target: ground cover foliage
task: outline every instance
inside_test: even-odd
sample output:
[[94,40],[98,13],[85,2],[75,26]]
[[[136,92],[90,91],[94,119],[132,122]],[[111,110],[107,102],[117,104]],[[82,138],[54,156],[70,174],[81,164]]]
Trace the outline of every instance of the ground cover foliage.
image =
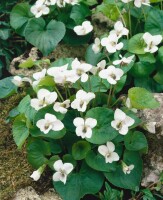
[[[101,3],[95,1],[57,0],[39,0],[31,3],[17,3],[13,8],[10,15],[10,23],[12,28],[29,43],[39,49],[45,56],[52,52],[59,42],[68,43],[72,45],[78,45],[89,44],[85,54],[85,61],[77,58],[62,58],[53,62],[46,59],[47,68],[41,68],[40,61],[36,61],[29,59],[18,67],[29,69],[36,65],[40,67],[40,71],[35,73],[31,77],[17,76],[4,78],[0,82],[0,98],[4,99],[16,93],[25,92],[26,96],[20,101],[19,105],[10,112],[8,119],[13,122],[13,138],[19,150],[26,142],[28,162],[36,169],[31,176],[36,182],[47,167],[55,172],[52,178],[54,187],[64,200],[78,200],[89,196],[99,199],[152,199],[162,198],[158,192],[161,188],[162,178],[153,186],[145,189],[140,187],[143,168],[142,155],[148,152],[148,143],[144,134],[144,130],[151,132],[154,128],[154,124],[145,124],[137,115],[138,110],[159,108],[159,104],[154,98],[152,92],[161,92],[163,85],[162,79],[163,73],[163,49],[162,45],[163,29],[162,18],[163,20],[162,1],[124,0],[120,1],[106,0]],[[101,12],[114,22],[114,27],[99,38],[93,38],[93,26],[90,20],[91,14]]]

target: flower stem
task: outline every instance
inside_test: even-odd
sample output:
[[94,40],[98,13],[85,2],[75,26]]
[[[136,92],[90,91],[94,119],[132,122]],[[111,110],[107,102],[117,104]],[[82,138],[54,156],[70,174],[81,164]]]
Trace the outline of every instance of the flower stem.
[[107,104],[109,107],[111,99],[112,89],[113,88],[112,85],[110,87],[108,99]]
[[121,12],[119,9],[118,5],[117,4],[116,0],[115,1],[115,5],[120,16],[125,27],[127,27],[125,21]]
[[65,101],[64,100],[61,94],[57,88],[56,86],[55,89],[57,93],[61,100],[61,101]]

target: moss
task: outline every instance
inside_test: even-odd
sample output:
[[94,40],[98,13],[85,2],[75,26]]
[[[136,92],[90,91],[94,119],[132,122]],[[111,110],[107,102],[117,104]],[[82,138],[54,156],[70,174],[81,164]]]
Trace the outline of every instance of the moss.
[[39,182],[36,183],[31,180],[30,176],[31,174],[34,169],[28,164],[26,151],[25,146],[23,147],[21,151],[17,149],[17,148],[13,140],[12,133],[12,123],[6,124],[6,117],[7,117],[10,110],[16,106],[25,94],[23,92],[22,94],[18,94],[11,97],[6,100],[1,100],[0,103],[0,134],[1,138],[0,143],[0,164],[1,162],[0,169],[0,199],[5,200],[11,199],[14,195],[14,194],[18,189],[23,188],[30,185],[34,187],[38,192],[45,192],[51,185],[51,181],[49,178],[49,172],[46,172],[42,177]]

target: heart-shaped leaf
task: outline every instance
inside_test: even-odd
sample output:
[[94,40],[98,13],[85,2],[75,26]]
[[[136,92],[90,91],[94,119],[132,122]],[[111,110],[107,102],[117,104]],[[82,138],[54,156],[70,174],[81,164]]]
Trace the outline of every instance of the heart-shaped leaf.
[[52,52],[65,35],[65,26],[62,22],[58,22],[54,20],[51,20],[46,26],[45,20],[42,18],[38,18],[40,19],[31,19],[27,26],[26,25],[25,33],[25,37],[27,41],[38,48],[45,56]]
[[102,174],[101,173],[90,168],[84,163],[81,168],[79,172],[80,173],[77,173],[69,175],[68,179],[65,185],[61,182],[53,182],[54,186],[54,187],[56,190],[64,200],[80,200],[84,196],[87,194],[94,194],[98,192],[101,188],[103,184],[104,178]]
[[128,189],[136,191],[138,191],[141,179],[142,171],[142,160],[138,152],[126,151],[124,152],[123,161],[124,161],[126,165],[134,165],[134,169],[129,173],[131,174],[125,174],[122,169],[122,164],[119,164],[119,165],[114,173],[113,172],[107,173],[105,173],[106,178],[114,185],[121,188]]
[[92,137],[86,140],[94,144],[103,144],[110,140],[114,139],[118,134],[118,133],[113,127],[112,129],[111,123],[114,119],[114,114],[113,110],[106,108],[102,108],[99,107],[89,110],[86,114],[87,119],[89,117],[93,118],[97,120],[97,124],[95,128],[93,128],[93,130]]

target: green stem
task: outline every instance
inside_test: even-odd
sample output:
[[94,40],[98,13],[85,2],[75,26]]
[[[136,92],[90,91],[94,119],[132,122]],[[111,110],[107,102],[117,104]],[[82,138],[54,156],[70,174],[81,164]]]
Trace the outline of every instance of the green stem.
[[145,21],[146,21],[146,17],[143,6],[141,6],[142,11],[144,16]]
[[128,2],[128,11],[129,23],[129,27],[130,35],[132,38],[132,30],[131,17],[130,8],[130,4]]
[[57,93],[61,100],[61,101],[65,101],[64,100],[61,94],[57,88],[56,86],[55,89]]
[[102,79],[101,77],[100,84],[98,92],[100,92],[102,84]]
[[124,19],[122,13],[121,15],[121,11],[120,11],[118,6],[116,2],[116,0],[115,1],[115,5],[119,14],[120,14],[120,16],[125,27],[127,27]]
[[108,99],[107,104],[109,108],[111,98],[112,90],[112,84],[110,87]]
[[91,84],[90,75],[88,79],[89,85],[89,90],[91,93],[92,89]]

